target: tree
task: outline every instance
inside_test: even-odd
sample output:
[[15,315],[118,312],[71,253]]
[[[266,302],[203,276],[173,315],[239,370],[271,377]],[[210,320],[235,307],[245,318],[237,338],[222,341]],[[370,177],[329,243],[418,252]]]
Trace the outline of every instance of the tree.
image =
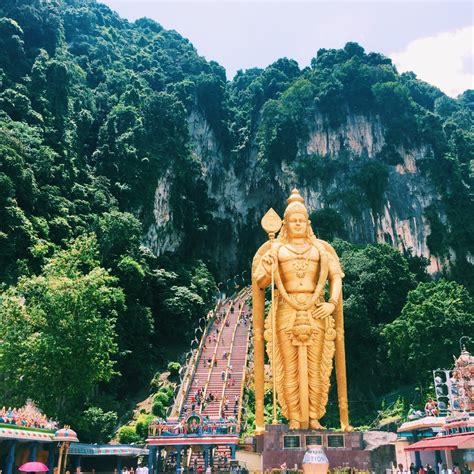
[[82,442],[91,443],[105,443],[109,442],[113,435],[118,419],[117,413],[112,411],[105,412],[104,410],[98,407],[92,406],[85,410],[77,423],[78,435]]
[[459,352],[458,342],[461,335],[474,335],[474,301],[465,288],[456,282],[441,280],[439,282],[421,283],[413,290],[409,292],[407,302],[402,311],[401,315],[383,329],[382,334],[387,346],[392,375],[406,382],[416,382],[420,380],[426,384],[431,378],[431,369],[450,367],[452,363],[452,357]]
[[10,288],[1,295],[0,318],[0,337],[3,342],[0,348],[0,371],[3,375],[0,385],[6,403],[20,405],[30,398],[36,401],[49,416],[56,417],[62,421],[68,421],[93,393],[99,382],[108,382],[115,373],[113,356],[117,351],[115,324],[118,312],[123,310],[124,298],[122,290],[115,286],[116,279],[110,276],[107,271],[97,265],[97,246],[94,236],[85,236],[74,241],[66,250],[57,252],[49,261],[40,276],[29,278],[23,277],[16,286]]
[[381,332],[384,326],[398,317],[405,303],[408,292],[416,286],[414,275],[410,272],[407,259],[395,249],[387,245],[376,245],[358,246],[336,239],[334,245],[341,261],[345,275],[343,282],[344,304],[344,317],[348,381],[350,399],[356,401],[351,410],[355,419],[359,422],[366,420],[367,414],[376,409],[378,397],[393,388],[395,384],[390,372],[386,368],[387,364]]

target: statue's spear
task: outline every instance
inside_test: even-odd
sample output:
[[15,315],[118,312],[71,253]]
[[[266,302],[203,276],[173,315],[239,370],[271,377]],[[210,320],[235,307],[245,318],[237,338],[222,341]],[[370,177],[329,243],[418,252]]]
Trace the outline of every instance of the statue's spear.
[[270,242],[270,253],[272,257],[271,278],[271,319],[272,341],[272,371],[273,393],[273,415],[272,424],[278,424],[277,415],[276,379],[276,357],[275,353],[276,337],[275,305],[274,296],[274,290],[275,284],[274,280],[275,268],[275,261],[273,253],[273,245],[276,233],[281,229],[282,224],[282,220],[274,210],[270,208],[261,220],[261,224],[263,228],[268,235]]

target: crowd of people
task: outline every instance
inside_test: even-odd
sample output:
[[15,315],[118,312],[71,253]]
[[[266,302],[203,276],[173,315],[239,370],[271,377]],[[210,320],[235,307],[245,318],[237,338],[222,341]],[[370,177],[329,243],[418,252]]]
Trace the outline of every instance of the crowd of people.
[[[211,391],[204,396],[205,390],[203,385],[201,385],[199,379],[196,377],[193,382],[190,408],[187,403],[182,406],[181,416],[186,416],[191,413],[196,412],[203,413],[209,403],[215,401],[219,401],[219,397]],[[217,313],[210,333],[202,347],[202,356],[204,360],[205,367],[209,368],[218,366],[218,359],[213,352],[207,356],[208,344],[216,344],[219,338],[219,333],[222,329],[222,324],[225,318],[224,313]],[[229,351],[223,351],[222,358],[224,366],[221,372],[221,380],[226,383],[226,388],[235,386],[236,379],[232,374],[232,365],[228,365],[231,354]],[[249,316],[242,314],[238,324],[247,324]],[[221,334],[220,343],[225,343]],[[230,309],[231,312],[235,311],[233,306]],[[228,320],[224,323],[228,327]],[[222,410],[227,412],[227,408]]]
[[453,469],[449,468],[447,465],[440,462],[437,464],[436,469],[429,464],[417,466],[413,462],[406,470],[402,464],[398,464],[397,468],[392,471],[396,474],[471,474],[471,471],[466,464],[462,470],[458,463],[454,463]]
[[184,404],[181,413],[182,416],[187,416],[189,408],[192,410],[189,414],[200,411],[204,411],[207,404],[218,400],[218,396],[211,391],[209,391],[204,397],[204,388],[201,386],[193,392],[190,400],[191,404],[190,408],[187,404]]
[[58,430],[58,423],[52,420],[48,420],[46,416],[39,411],[33,403],[29,403],[21,408],[13,408],[9,407],[7,410],[4,405],[0,411],[0,423],[4,423],[23,427],[38,428],[50,430]]
[[[221,414],[222,418],[226,419],[227,415],[228,416],[230,405],[229,397],[225,396],[224,397]],[[233,417],[237,419],[239,404],[239,396],[235,394],[233,404]]]
[[147,466],[145,465],[141,466],[140,464],[135,470],[133,467],[127,468],[129,467],[123,467],[121,471],[121,474],[148,474],[149,472],[149,470]]

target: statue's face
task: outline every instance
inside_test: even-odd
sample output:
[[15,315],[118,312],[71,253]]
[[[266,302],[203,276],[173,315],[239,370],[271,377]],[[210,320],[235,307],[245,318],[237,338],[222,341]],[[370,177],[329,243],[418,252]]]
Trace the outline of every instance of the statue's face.
[[301,213],[294,213],[290,215],[290,216],[287,222],[287,229],[289,237],[304,237],[307,235],[307,231],[308,221],[305,215]]

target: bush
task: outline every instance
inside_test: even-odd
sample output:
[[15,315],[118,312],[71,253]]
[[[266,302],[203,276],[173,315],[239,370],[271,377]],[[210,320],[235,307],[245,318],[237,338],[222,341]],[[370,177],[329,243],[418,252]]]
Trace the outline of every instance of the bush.
[[140,439],[145,440],[148,436],[148,427],[150,423],[154,418],[154,416],[150,414],[140,414],[137,421],[135,428],[136,432],[140,438]]
[[181,367],[181,364],[177,362],[169,362],[167,367],[170,373],[170,377],[176,377],[178,374]]
[[163,402],[158,399],[155,398],[153,402],[152,408],[152,412],[155,416],[164,418],[166,415],[166,409],[163,403]]
[[135,443],[140,441],[140,437],[136,432],[134,428],[130,426],[123,426],[119,429],[118,433],[119,441],[122,444],[128,444]]
[[154,399],[155,401],[159,401],[161,403],[165,406],[169,403],[169,398],[170,398],[166,389],[162,389],[155,395]]
[[110,411],[105,413],[100,407],[90,407],[84,411],[82,416],[78,424],[80,438],[85,442],[91,443],[92,442],[106,443],[112,438],[113,432],[118,418],[116,412]]

